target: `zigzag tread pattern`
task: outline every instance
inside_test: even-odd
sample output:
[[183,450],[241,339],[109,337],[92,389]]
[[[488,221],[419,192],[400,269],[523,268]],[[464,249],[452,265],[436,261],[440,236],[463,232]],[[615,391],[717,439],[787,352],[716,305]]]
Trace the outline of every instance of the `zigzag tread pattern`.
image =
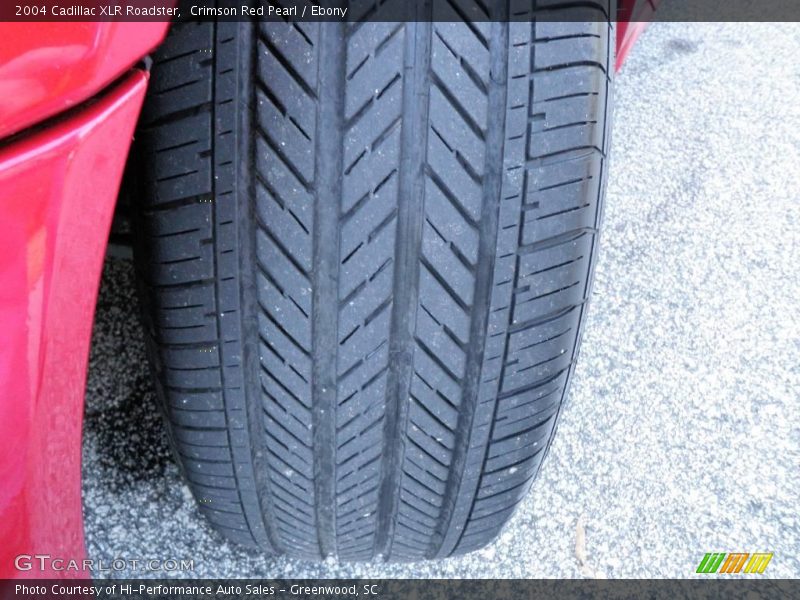
[[343,560],[408,560],[447,556],[481,548],[497,535],[527,491],[548,448],[575,361],[596,250],[608,138],[610,27],[608,23],[470,22],[465,17],[487,9],[479,0],[437,4],[447,17],[433,22],[182,24],[155,57],[153,85],[140,132],[145,170],[138,263],[143,280],[152,353],[176,451],[201,510],[215,528],[237,543],[306,559],[335,554]]

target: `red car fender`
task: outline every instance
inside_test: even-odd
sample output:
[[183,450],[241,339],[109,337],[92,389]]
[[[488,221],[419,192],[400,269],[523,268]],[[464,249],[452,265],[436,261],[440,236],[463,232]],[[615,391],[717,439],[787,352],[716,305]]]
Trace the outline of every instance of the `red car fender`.
[[0,138],[10,135],[70,108],[96,95],[131,68],[164,39],[167,23],[115,22],[7,22],[0,24],[0,98]]
[[639,36],[648,26],[661,0],[620,0],[618,10],[616,63],[615,67],[617,71],[621,69],[629,53]]
[[0,329],[3,336],[0,358],[0,578],[32,576],[82,576],[81,571],[40,569],[26,560],[15,566],[16,557],[46,554],[54,558],[82,560],[84,556],[81,498],[81,433],[85,379],[95,303],[108,232],[129,147],[146,88],[147,74],[136,69],[90,106],[54,126],[0,149]]

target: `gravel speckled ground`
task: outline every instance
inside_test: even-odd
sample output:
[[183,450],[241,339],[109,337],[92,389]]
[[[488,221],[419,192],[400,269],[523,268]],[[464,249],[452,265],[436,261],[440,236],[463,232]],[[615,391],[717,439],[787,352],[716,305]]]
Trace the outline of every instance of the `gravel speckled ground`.
[[[497,543],[479,553],[443,562],[390,565],[309,564],[280,558],[253,558],[222,541],[203,521],[168,451],[144,358],[129,263],[108,261],[97,318],[87,401],[84,456],[84,496],[88,550],[92,558],[195,558],[195,576],[356,577],[690,577],[703,554],[710,551],[775,552],[766,574],[775,577],[800,577],[800,190],[800,63],[796,62],[800,25],[655,23],[642,37],[617,82],[615,135],[602,250],[581,358],[556,440],[531,495],[524,501]],[[577,537],[585,538],[585,551],[575,551]]]

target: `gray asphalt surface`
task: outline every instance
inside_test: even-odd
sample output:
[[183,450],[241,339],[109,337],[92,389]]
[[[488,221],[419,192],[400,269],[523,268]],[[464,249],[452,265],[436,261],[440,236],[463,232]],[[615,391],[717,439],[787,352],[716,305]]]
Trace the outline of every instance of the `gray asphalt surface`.
[[[279,558],[252,557],[221,540],[204,522],[168,451],[144,356],[129,262],[108,261],[95,329],[88,393],[84,449],[84,497],[88,551],[92,558],[194,558],[194,576],[335,577],[690,577],[705,552],[775,552],[766,574],[773,577],[800,577],[800,161],[800,25],[654,23],[642,37],[617,81],[613,154],[602,248],[580,361],[555,442],[532,491],[495,544],[479,553],[448,561],[393,565],[312,564]],[[116,574],[163,577],[159,571]]]

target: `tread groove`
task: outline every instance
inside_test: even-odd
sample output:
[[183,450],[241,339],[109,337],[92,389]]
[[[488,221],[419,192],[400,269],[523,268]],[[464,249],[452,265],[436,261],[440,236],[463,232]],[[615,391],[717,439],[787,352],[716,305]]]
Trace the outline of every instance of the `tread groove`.
[[384,439],[396,441],[387,443],[381,467],[381,484],[379,492],[377,529],[374,553],[387,557],[391,555],[402,476],[401,467],[405,450],[403,435],[395,435],[395,431],[404,431],[408,411],[407,400],[413,372],[413,350],[414,342],[409,330],[416,317],[414,308],[419,290],[419,271],[418,260],[423,224],[422,214],[423,166],[426,161],[427,129],[427,101],[430,91],[430,83],[428,79],[432,26],[431,22],[407,22],[404,55],[404,65],[409,76],[405,79],[402,98],[405,118],[401,129],[400,173],[398,196],[404,200],[399,203],[394,268],[395,296],[391,312],[390,353],[393,357],[387,379],[386,414],[384,421]]
[[345,74],[344,23],[332,23],[320,30],[320,55],[318,75],[319,95],[316,142],[313,262],[315,266],[312,285],[313,301],[312,335],[313,345],[312,424],[313,432],[315,505],[320,553],[323,557],[336,555],[336,458],[337,454],[336,431],[337,382],[336,369],[338,346],[338,302],[339,234],[338,223],[343,173],[343,127]]
[[486,129],[487,146],[485,158],[477,270],[474,286],[474,303],[471,309],[469,338],[464,381],[456,434],[456,440],[440,518],[429,552],[429,557],[445,556],[450,554],[460,538],[455,532],[460,532],[464,527],[455,513],[456,505],[465,492],[463,486],[476,406],[480,400],[479,393],[492,290],[499,221],[499,199],[502,192],[504,145],[507,93],[505,84],[508,68],[508,47],[509,24],[502,20],[506,13],[502,11],[501,22],[492,23],[489,45],[492,75],[488,89],[488,121]]

